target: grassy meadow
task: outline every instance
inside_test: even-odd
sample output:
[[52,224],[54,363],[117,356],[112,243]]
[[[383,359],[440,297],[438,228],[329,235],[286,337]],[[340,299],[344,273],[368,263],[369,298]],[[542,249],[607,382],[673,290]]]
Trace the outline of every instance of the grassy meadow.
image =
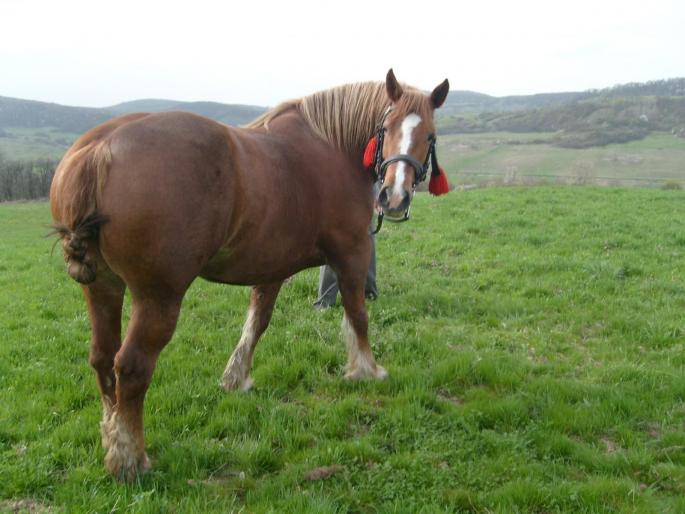
[[7,128],[0,130],[0,156],[10,160],[19,161],[41,159],[60,159],[72,143],[78,138],[80,134],[67,132],[52,128]]
[[317,270],[300,273],[283,289],[270,327],[256,350],[251,393],[225,393],[219,386],[220,375],[239,336],[250,291],[197,281],[188,292],[176,334],[161,356],[146,402],[146,438],[154,469],[134,484],[120,484],[105,474],[99,438],[100,405],[94,374],[87,364],[89,325],[78,285],[67,277],[58,248],[51,257],[51,240],[44,238],[50,214],[46,203],[0,203],[0,512],[58,512],[441,513],[685,513],[685,191],[548,186],[535,188],[496,188],[454,192],[440,199],[418,194],[410,223],[385,225],[377,240],[380,299],[370,304],[370,330],[376,358],[391,374],[384,382],[348,383],[341,378],[346,355],[340,333],[341,307],[314,312]]
[[539,184],[543,182],[619,186],[631,185],[658,186],[670,181],[685,187],[685,139],[666,133],[655,132],[641,140],[582,149],[563,148],[551,145],[555,135],[551,133],[503,133],[444,135],[439,138],[438,152],[441,164],[448,170],[452,183],[465,184]]
[[[438,159],[448,173],[453,184],[462,185],[524,185],[552,183],[583,185],[634,186],[660,186],[669,181],[685,188],[685,139],[662,132],[654,132],[643,139],[621,144],[613,144],[582,149],[562,148],[553,144],[558,134],[541,132],[535,133],[494,132],[490,133],[438,135]],[[20,161],[40,159],[59,159],[79,135],[50,128],[33,129],[8,128],[0,132],[0,159]]]

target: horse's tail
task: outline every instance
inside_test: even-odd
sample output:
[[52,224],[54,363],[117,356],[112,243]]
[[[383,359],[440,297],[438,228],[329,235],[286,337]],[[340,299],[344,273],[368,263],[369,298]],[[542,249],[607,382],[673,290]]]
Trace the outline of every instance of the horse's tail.
[[94,250],[97,246],[100,228],[107,220],[98,211],[98,201],[111,161],[111,152],[107,141],[92,141],[77,142],[64,157],[57,169],[51,186],[50,197],[55,232],[60,237],[68,274],[77,281],[83,284],[89,284],[95,280],[97,267]]

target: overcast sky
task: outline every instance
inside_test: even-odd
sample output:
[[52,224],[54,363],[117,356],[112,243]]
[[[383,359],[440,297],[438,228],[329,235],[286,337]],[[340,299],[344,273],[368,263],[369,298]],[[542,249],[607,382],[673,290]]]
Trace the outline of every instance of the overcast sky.
[[600,88],[622,83],[685,76],[685,1],[517,0],[498,2],[483,0],[456,1],[400,0],[279,1],[257,0],[230,1],[62,0],[0,0],[0,95],[84,106],[105,106],[132,99],[160,98],[268,105],[343,83],[362,80],[382,80],[391,66],[400,80],[430,90],[447,76],[453,89],[473,90],[497,96]]

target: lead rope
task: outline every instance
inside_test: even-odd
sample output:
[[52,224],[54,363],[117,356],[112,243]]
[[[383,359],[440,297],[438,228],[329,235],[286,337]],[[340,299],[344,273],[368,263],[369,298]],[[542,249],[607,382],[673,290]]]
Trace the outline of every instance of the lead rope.
[[382,226],[383,222],[384,215],[382,210],[379,211],[375,209],[377,213],[377,221],[376,228],[370,233],[373,235],[377,234],[380,230]]

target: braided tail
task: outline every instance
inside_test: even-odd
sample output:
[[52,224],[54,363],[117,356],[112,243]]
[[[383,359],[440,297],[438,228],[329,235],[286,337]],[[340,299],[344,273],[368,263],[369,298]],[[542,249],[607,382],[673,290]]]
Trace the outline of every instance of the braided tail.
[[105,218],[97,214],[91,214],[72,230],[68,226],[60,224],[54,225],[55,232],[61,237],[63,251],[67,272],[73,279],[82,284],[88,284],[95,281],[97,268],[97,264],[87,252],[89,243],[97,240],[100,226],[106,222]]
[[97,198],[104,182],[111,159],[111,155],[108,144],[104,142],[91,142],[78,147],[78,143],[69,151],[58,167],[51,188],[50,197],[54,222],[54,233],[60,236],[67,272],[72,278],[82,284],[88,284],[95,281],[97,268],[96,256],[100,227],[108,220],[98,213]]

